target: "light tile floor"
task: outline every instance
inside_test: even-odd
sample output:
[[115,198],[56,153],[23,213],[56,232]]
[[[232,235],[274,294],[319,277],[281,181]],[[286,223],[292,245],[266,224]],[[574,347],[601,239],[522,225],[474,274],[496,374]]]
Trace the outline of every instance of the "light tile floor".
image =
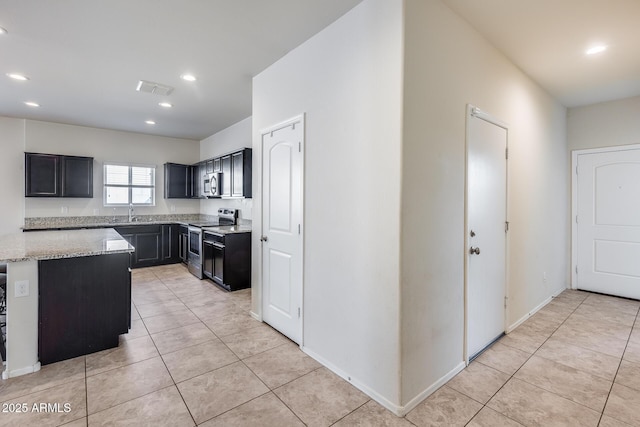
[[266,325],[249,317],[250,290],[225,293],[209,282],[194,279],[181,264],[133,270],[132,330],[121,338],[120,347],[49,365],[36,373],[0,382],[0,413],[0,426],[93,426],[104,425],[165,426],[399,426],[640,426],[640,302],[575,291],[566,291],[492,347],[403,418],[398,418],[300,351],[297,346]]

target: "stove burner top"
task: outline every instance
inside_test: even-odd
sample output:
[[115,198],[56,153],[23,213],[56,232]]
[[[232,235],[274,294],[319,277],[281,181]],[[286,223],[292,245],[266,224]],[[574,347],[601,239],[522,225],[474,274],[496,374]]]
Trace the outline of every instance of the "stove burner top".
[[193,223],[189,223],[190,226],[197,227],[201,227],[199,228],[206,227],[213,227],[222,225],[216,222],[195,222]]
[[238,213],[236,209],[220,208],[218,211],[218,221],[206,221],[189,223],[190,226],[197,227],[206,227],[227,226],[236,224],[237,220]]

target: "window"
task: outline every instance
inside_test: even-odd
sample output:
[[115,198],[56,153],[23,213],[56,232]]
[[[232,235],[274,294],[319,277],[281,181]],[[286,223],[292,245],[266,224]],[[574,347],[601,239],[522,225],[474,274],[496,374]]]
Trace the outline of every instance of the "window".
[[104,163],[104,206],[127,206],[128,204],[154,206],[155,204],[155,166],[112,164]]

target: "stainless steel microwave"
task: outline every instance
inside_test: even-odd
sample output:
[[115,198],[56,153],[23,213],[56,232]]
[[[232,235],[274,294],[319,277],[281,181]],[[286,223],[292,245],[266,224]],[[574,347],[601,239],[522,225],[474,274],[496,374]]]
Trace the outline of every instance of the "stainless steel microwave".
[[203,196],[208,198],[221,197],[222,193],[222,180],[223,174],[219,172],[212,173],[208,173],[203,176],[203,184],[202,186]]

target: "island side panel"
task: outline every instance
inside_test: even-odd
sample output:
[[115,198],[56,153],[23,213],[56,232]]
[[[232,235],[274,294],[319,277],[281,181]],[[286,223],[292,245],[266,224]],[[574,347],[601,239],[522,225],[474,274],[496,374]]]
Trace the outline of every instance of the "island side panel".
[[128,332],[130,319],[130,257],[127,253],[39,261],[40,292],[39,321],[39,353],[40,361],[43,365],[118,346],[118,335]]
[[[38,266],[37,261],[11,262],[7,263],[7,322],[6,329],[7,361],[3,375],[4,379],[39,371],[40,367],[38,360]],[[16,282],[28,281],[28,295],[19,297],[15,296]]]

